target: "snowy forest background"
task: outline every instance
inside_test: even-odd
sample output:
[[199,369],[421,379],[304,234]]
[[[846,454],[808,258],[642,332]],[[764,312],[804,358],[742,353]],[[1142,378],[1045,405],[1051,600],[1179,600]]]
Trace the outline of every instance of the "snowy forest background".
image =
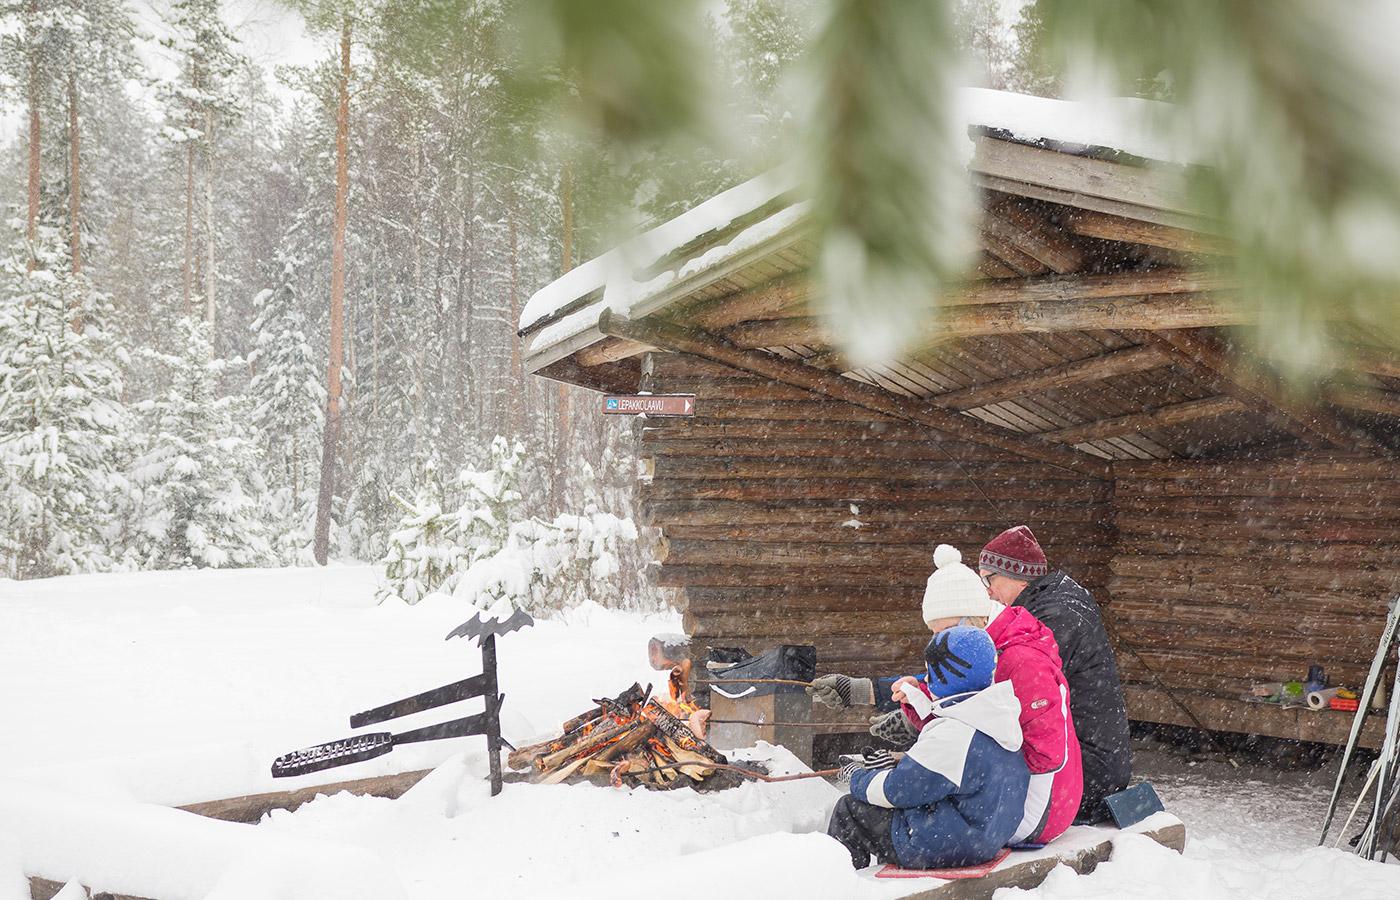
[[[659,604],[641,576],[649,546],[628,520],[636,469],[628,424],[599,416],[588,394],[523,375],[514,323],[528,295],[631,229],[666,218],[780,160],[792,108],[784,77],[807,43],[812,11],[804,0],[732,0],[710,7],[706,36],[739,138],[721,152],[656,144],[618,154],[556,119],[522,76],[531,65],[528,1],[394,0],[298,5],[326,50],[316,65],[267,69],[245,55],[218,0],[182,0],[155,7],[157,29],[126,0],[11,0],[2,27],[5,112],[17,125],[3,149],[4,267],[0,277],[0,575],[17,578],[112,570],[312,564],[324,441],[335,469],[324,556],[386,563],[387,593],[408,601],[461,583],[535,607],[561,605],[583,592],[606,604]],[[959,0],[956,39],[981,68],[968,82],[1052,94],[1056,82],[1032,62],[1036,8],[985,0]],[[338,436],[326,429],[335,224],[338,78],[348,87],[343,365]]]

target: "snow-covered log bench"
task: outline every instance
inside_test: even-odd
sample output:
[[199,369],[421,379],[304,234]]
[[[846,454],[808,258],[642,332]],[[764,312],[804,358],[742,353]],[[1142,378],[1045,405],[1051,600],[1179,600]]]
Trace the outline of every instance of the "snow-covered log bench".
[[900,895],[901,900],[989,900],[999,888],[1012,887],[1030,890],[1039,886],[1056,866],[1063,864],[1082,874],[1092,872],[1097,865],[1111,859],[1115,838],[1124,834],[1139,834],[1178,852],[1185,851],[1186,828],[1180,820],[1167,813],[1158,813],[1127,829],[1085,826],[1075,826],[1043,850],[1014,852],[984,877],[963,880],[911,879],[909,893]]

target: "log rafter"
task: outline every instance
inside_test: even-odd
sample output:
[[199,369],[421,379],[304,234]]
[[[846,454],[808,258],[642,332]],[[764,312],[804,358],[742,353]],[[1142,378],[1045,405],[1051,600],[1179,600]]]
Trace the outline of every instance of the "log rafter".
[[935,395],[930,399],[937,404],[960,411],[978,408],[1031,394],[1097,381],[1116,376],[1144,371],[1171,364],[1173,357],[1169,351],[1155,344],[1131,347],[1084,359],[1065,363],[1038,370]]
[[1042,217],[1019,202],[1009,200],[993,204],[982,222],[983,230],[997,236],[1055,273],[1064,274],[1080,271],[1085,265],[1085,254],[1072,238],[1054,227]]
[[[1065,301],[1035,301],[995,304],[973,308],[956,307],[944,310],[937,320],[928,324],[911,342],[915,347],[926,348],[953,338],[1012,333],[1077,331],[1100,329],[1174,329],[1223,326],[1245,323],[1245,315],[1231,306],[1201,294],[1127,296]],[[788,319],[742,323],[727,330],[724,336],[738,347],[749,349],[796,345],[823,346],[831,342],[825,321],[818,317],[806,316]]]
[[1214,418],[1248,411],[1250,406],[1231,396],[1216,396],[1163,406],[1152,410],[1099,420],[1042,433],[1045,438],[1064,443],[1074,444],[1133,434],[1146,430],[1168,427],[1206,418]]
[[1309,442],[1327,447],[1383,451],[1381,445],[1364,432],[1349,425],[1319,405],[1305,403],[1293,398],[1262,376],[1238,366],[1227,349],[1209,337],[1189,330],[1172,329],[1148,333],[1148,340],[1170,349],[1176,356],[1178,364],[1209,382],[1215,382],[1221,390],[1280,421],[1289,431]]
[[1032,436],[1018,435],[918,399],[902,397],[796,362],[782,359],[763,352],[740,348],[716,335],[655,320],[629,320],[608,310],[601,314],[598,327],[602,333],[677,352],[687,353],[888,415],[936,429],[976,443],[1001,449],[1026,458],[1046,462],[1103,480],[1111,479],[1111,465],[1093,456],[1056,445]]

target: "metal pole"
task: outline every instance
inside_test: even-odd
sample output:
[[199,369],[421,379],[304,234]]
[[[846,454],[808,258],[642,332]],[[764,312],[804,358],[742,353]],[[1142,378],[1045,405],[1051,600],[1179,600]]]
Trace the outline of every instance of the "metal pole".
[[487,738],[491,788],[491,796],[499,795],[503,787],[500,757],[501,741],[500,709],[502,697],[498,692],[496,638],[495,634],[487,634],[481,641],[482,664],[486,682],[485,687],[485,705],[487,716]]

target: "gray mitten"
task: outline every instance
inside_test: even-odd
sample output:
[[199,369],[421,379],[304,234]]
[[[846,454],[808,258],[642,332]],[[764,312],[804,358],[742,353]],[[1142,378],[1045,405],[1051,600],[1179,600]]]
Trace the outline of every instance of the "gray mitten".
[[869,731],[871,735],[900,749],[909,749],[918,737],[918,732],[901,709],[871,717]]
[[856,705],[873,705],[875,701],[873,680],[866,678],[855,678],[840,674],[831,674],[821,676],[813,680],[807,689],[815,701],[838,708]]

